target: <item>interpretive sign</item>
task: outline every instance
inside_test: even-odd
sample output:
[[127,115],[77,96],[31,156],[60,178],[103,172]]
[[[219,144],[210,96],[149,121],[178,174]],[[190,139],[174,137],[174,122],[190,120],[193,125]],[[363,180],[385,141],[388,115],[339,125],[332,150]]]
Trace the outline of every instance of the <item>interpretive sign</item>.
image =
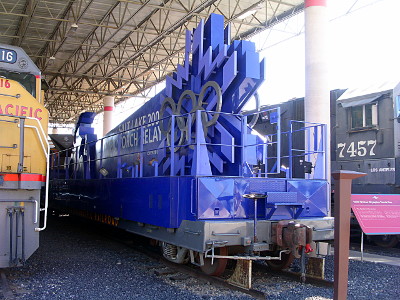
[[352,204],[352,209],[362,229],[365,234],[400,234],[400,195],[390,194],[353,194],[351,198]]

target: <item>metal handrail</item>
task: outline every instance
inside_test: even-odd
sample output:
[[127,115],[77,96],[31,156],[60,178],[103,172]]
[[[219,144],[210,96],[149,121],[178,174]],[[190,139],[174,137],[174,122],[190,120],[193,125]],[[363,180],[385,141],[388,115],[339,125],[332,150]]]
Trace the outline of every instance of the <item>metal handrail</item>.
[[49,152],[46,153],[46,151],[44,145],[44,144],[40,135],[39,134],[37,127],[29,125],[24,125],[25,128],[31,128],[35,130],[38,136],[41,143],[42,148],[43,152],[45,155],[46,156],[47,156]]
[[[24,128],[30,128],[34,129],[40,141],[42,148],[44,154],[46,159],[46,170],[45,177],[46,175],[45,194],[45,204],[44,208],[40,208],[40,212],[44,210],[44,222],[42,227],[38,226],[40,227],[35,228],[35,231],[38,232],[42,231],[46,228],[47,224],[48,206],[49,183],[49,166],[50,150],[50,146],[46,138],[45,139],[46,135],[40,122],[38,119],[29,117],[18,117],[21,118],[32,120],[36,122],[39,126],[40,132],[36,126],[28,125],[24,124]],[[47,146],[47,153],[45,147],[45,146]],[[43,139],[44,136],[44,141]]]
[[[165,146],[161,147],[157,147],[145,150],[141,149],[138,151],[129,151],[128,153],[118,154],[105,157],[102,154],[100,158],[91,159],[89,158],[80,162],[76,161],[71,164],[75,166],[83,163],[87,163],[99,161],[103,161],[106,159],[114,159],[133,155],[137,154],[141,154],[148,151],[152,151],[166,149],[171,149],[172,154],[176,148],[181,148],[191,146],[209,145],[210,146],[232,147],[236,148],[251,147],[266,145],[279,144],[279,141],[268,142],[246,145],[214,143],[206,143],[195,141],[193,142],[189,142],[182,145],[176,145],[172,143],[171,145],[166,144]],[[107,136],[95,141],[91,141],[84,144],[60,151],[57,155],[61,154],[60,153],[69,151],[74,148],[76,153],[78,147],[86,147],[91,144],[95,144],[100,141],[101,144],[103,144],[105,139],[118,135],[121,135],[130,131],[138,131],[142,132],[143,126],[138,126],[126,129],[120,132],[117,132]],[[222,112],[207,111],[200,110],[195,112],[182,114],[183,115],[172,115],[168,117],[164,117],[158,120],[153,121],[145,125],[157,124],[162,121],[171,118],[175,121],[175,119],[182,117],[196,114],[200,114],[204,112],[209,113],[216,113],[224,115],[230,115],[243,117],[243,118],[250,115],[245,116],[238,114],[234,114]],[[268,157],[267,160],[276,159],[279,157],[277,156],[275,157]],[[141,142],[140,145],[143,145],[143,132],[140,139]],[[201,118],[197,115],[198,122],[201,122]],[[192,125],[191,122],[187,122],[188,127]],[[58,165],[53,165],[52,169],[60,166]],[[275,133],[270,136],[275,136],[278,134]],[[171,132],[173,127],[171,123]],[[275,174],[274,172],[269,174]],[[272,110],[277,110],[275,109],[269,109]],[[101,147],[102,152],[103,147]],[[173,133],[170,134],[173,136]],[[170,159],[173,160],[173,157]]]
[[[47,152],[47,156],[50,152],[49,144],[47,140],[47,135],[46,135],[40,122],[38,119],[29,117],[25,117],[26,119],[33,120],[39,125],[40,131],[40,132],[36,129],[37,132],[40,140],[42,144],[42,148],[44,151],[46,153],[44,149],[44,145],[47,146],[48,151]],[[24,127],[33,128],[35,127],[27,125]],[[42,134],[44,139],[43,140],[39,133],[41,133]]]
[[[40,211],[44,211],[44,222],[42,227],[38,227],[34,229],[37,233],[46,229],[47,224],[48,206],[49,182],[49,164],[50,150],[50,146],[46,138],[44,138],[44,144],[42,138],[36,126],[25,125],[25,127],[32,128],[34,128],[36,132],[37,133],[42,146],[42,149],[45,155],[46,159],[46,171],[45,198],[45,204],[44,208],[40,208]],[[44,136],[42,137],[46,137],[46,135],[41,124],[38,119],[29,117],[26,117],[26,119],[34,120],[39,126],[40,129],[40,133]],[[47,153],[46,153],[44,145],[48,146],[47,147]]]
[[[330,175],[327,173],[328,167],[327,169],[328,160],[327,162],[326,143],[326,124],[310,122],[290,120],[289,143],[289,163],[291,167],[290,170],[290,177],[292,177],[293,158],[305,157],[309,157],[316,154],[318,155],[322,155],[323,165],[324,170],[323,174],[322,179],[328,179]],[[314,145],[314,149],[310,150],[312,145],[304,145],[305,149],[298,149],[294,148],[292,143],[293,137],[293,133],[304,132],[307,136],[308,144],[313,138],[315,144],[320,137],[321,140],[319,142],[323,144],[322,149],[316,148],[316,144]],[[312,131],[313,131],[321,135],[316,139],[311,137]],[[304,125],[299,129],[294,129],[294,125],[295,123]]]
[[[286,132],[281,131],[278,117],[275,130],[275,132],[267,135],[272,137],[272,140],[266,140],[259,143],[257,142],[228,144],[222,143],[208,143],[204,141],[194,140],[192,135],[188,135],[183,131],[189,126],[193,126],[190,116],[197,114],[196,119],[199,127],[198,130],[202,130],[201,125],[201,118],[198,116],[205,111],[197,111],[180,115],[173,115],[150,122],[145,126],[150,126],[171,118],[171,132],[170,134],[173,138],[177,130],[182,130],[185,136],[182,144],[171,137],[171,142],[160,145],[147,149],[143,147],[143,127],[139,126],[126,129],[122,131],[111,134],[96,141],[93,141],[74,147],[77,152],[78,147],[87,147],[89,144],[99,146],[101,145],[101,156],[96,158],[88,156],[79,161],[75,159],[70,165],[76,176],[76,166],[86,163],[95,163],[99,161],[101,166],[108,159],[119,159],[120,163],[122,158],[144,153],[148,151],[153,151],[169,149],[173,154],[176,149],[193,146],[197,147],[205,145],[210,146],[214,146],[238,148],[247,148],[261,146],[267,146],[275,145],[276,149],[276,155],[269,156],[265,155],[265,161],[274,162],[272,168],[267,171],[254,173],[251,169],[252,176],[263,176],[277,174],[281,171],[281,162],[283,158],[289,159],[291,161],[293,158],[311,154],[325,154],[325,152],[317,150],[310,152],[306,152],[301,149],[293,149],[291,143],[292,137],[289,138],[289,152],[287,156],[281,154],[280,135],[288,134],[290,136],[298,132],[306,132],[315,128],[324,128],[322,124],[312,123],[306,123],[298,121],[293,121],[293,123],[303,123],[304,127],[300,130],[293,128]],[[136,131],[140,134],[139,142],[136,146],[136,152],[132,149],[126,148],[126,153],[121,153],[120,145],[124,133],[130,132],[128,131]],[[119,134],[118,143],[118,153],[105,157],[103,151],[103,146],[106,139]],[[178,125],[179,128],[175,128],[172,124],[176,124],[176,120],[184,116],[188,119],[184,122],[185,129]],[[217,113],[223,115],[235,115],[243,117],[244,120],[248,116],[218,112],[211,112],[209,113]],[[137,169],[142,171],[135,176],[143,177],[143,168]],[[174,164],[174,157],[172,154],[170,160],[170,166]],[[116,178],[123,177],[121,172],[117,171]],[[139,165],[143,165],[143,158],[140,154]],[[55,161],[54,169],[61,166]],[[246,163],[246,156],[243,156],[243,163]],[[276,108],[278,116],[280,115],[279,110]],[[301,154],[296,154],[297,151],[302,152]],[[244,121],[243,127],[247,126]],[[292,167],[292,163],[288,164]],[[70,150],[63,150],[65,152]],[[134,168],[134,164],[131,168]]]

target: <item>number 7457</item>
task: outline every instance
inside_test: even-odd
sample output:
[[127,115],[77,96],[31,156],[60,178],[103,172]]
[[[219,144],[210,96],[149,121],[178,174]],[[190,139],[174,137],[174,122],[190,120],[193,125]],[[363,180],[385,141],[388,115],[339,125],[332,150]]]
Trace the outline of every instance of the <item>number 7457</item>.
[[344,157],[344,152],[348,153],[350,157],[354,157],[358,156],[362,157],[367,155],[371,156],[375,156],[376,154],[375,155],[374,149],[376,145],[376,140],[367,140],[369,141],[364,141],[352,142],[347,145],[346,143],[339,143],[337,144],[337,148],[340,152],[339,153],[339,157]]

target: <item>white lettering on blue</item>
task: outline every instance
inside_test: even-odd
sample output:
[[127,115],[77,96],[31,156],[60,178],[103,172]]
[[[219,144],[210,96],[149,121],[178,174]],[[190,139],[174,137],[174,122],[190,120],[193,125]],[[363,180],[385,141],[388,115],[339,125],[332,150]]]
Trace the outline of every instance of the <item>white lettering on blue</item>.
[[122,141],[121,145],[123,149],[138,146],[140,143],[140,135],[141,127],[143,127],[143,145],[147,144],[161,141],[161,131],[159,127],[159,110],[139,117],[133,120],[129,120],[119,125],[118,130],[120,132],[122,132],[121,137]]

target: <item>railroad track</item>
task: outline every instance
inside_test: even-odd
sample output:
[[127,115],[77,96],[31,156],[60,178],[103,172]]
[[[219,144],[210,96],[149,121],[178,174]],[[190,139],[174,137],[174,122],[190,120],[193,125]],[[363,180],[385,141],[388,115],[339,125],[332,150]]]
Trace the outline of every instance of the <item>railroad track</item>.
[[0,294],[0,299],[9,300],[14,300],[16,299],[8,283],[8,281],[4,272],[0,269],[0,276],[1,280],[0,285],[0,289],[1,293]]
[[[188,278],[188,276],[195,278],[212,285],[219,287],[226,288],[238,291],[251,296],[257,299],[266,299],[267,295],[263,292],[252,289],[246,289],[232,285],[225,278],[210,276],[205,274],[196,267],[190,264],[186,265],[173,263],[165,259],[160,252],[158,247],[152,246],[148,246],[149,240],[146,238],[112,228],[109,228],[113,231],[118,231],[118,234],[109,234],[108,231],[102,231],[101,234],[119,243],[121,243],[159,263],[159,264],[147,267],[159,276],[166,276],[172,280],[184,280]],[[138,243],[132,242],[132,236],[135,240],[138,240]],[[178,276],[184,273],[184,277]],[[226,271],[229,272],[230,268]]]
[[155,255],[142,252],[146,255],[158,260],[174,273],[167,273],[159,272],[159,269],[155,269],[155,274],[162,276],[167,274],[171,280],[179,280],[181,279],[178,274],[182,274],[187,275],[183,278],[190,276],[216,286],[235,290],[249,295],[257,299],[266,299],[267,295],[260,291],[253,289],[246,289],[230,284],[226,279],[219,277],[210,276],[205,274],[201,271],[189,265],[185,265],[177,264],[170,262],[166,260],[159,255],[153,254]]
[[[197,267],[191,264],[176,264],[165,259],[162,255],[159,247],[153,246],[147,246],[150,244],[148,239],[140,236],[113,228],[107,226],[112,232],[105,230],[101,230],[101,235],[104,235],[108,238],[125,245],[159,263],[159,264],[147,267],[159,276],[164,276],[173,281],[180,281],[185,280],[190,276],[217,287],[225,288],[237,291],[248,295],[256,299],[267,299],[269,295],[256,289],[247,289],[232,284],[228,282],[228,278],[234,273],[234,266],[228,266],[224,274],[220,277],[210,276],[205,274]],[[278,271],[272,270],[265,264],[261,263],[253,263],[253,270],[254,278],[260,277],[264,275],[279,276],[287,280],[291,280],[294,282],[301,282],[301,274],[296,272],[285,270]],[[316,286],[333,288],[333,282],[327,280],[306,276],[305,284],[311,284]],[[132,243],[132,237],[134,240]]]

